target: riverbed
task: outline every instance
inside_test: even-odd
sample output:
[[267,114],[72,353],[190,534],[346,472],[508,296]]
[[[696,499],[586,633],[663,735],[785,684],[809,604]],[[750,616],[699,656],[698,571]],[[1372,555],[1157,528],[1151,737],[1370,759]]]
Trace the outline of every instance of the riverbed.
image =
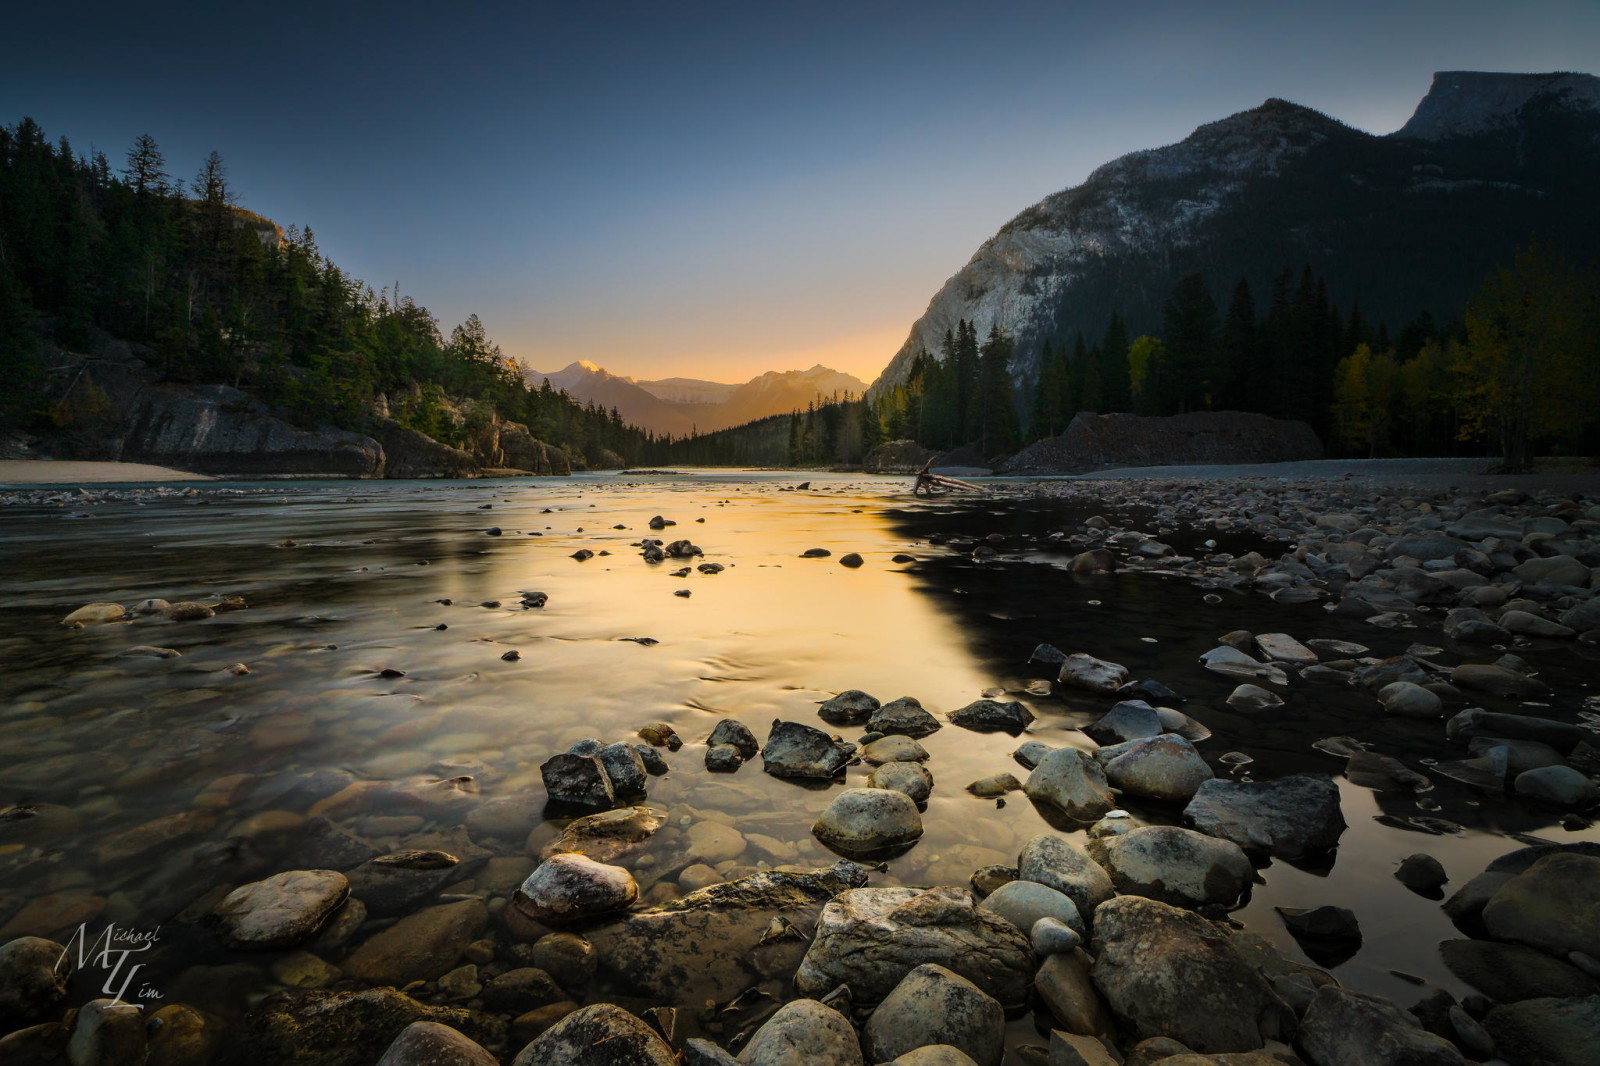
[[[995,482],[986,498],[913,499],[905,478],[708,471],[461,482],[214,484],[164,495],[12,506],[0,514],[0,804],[37,808],[28,837],[0,840],[0,941],[24,934],[64,939],[81,926],[161,930],[143,981],[172,1003],[222,969],[272,961],[223,949],[197,916],[245,871],[293,868],[272,849],[318,814],[386,850],[434,848],[493,860],[447,892],[504,898],[561,825],[544,819],[539,763],[585,738],[634,741],[646,723],[668,722],[686,742],[650,782],[648,802],[678,831],[707,820],[730,828],[736,851],[714,865],[724,879],[779,865],[824,866],[838,858],[812,836],[810,826],[842,784],[803,785],[762,774],[759,758],[730,775],[706,771],[704,740],[720,718],[737,718],[763,739],[774,718],[818,724],[816,704],[845,689],[916,699],[939,715],[986,696],[1024,703],[1038,718],[1023,737],[945,727],[922,741],[935,782],[919,843],[872,874],[873,885],[965,884],[976,867],[1013,863],[1023,842],[1046,830],[1085,839],[1015,792],[1001,804],[966,793],[969,781],[1020,768],[1010,754],[1024,741],[1092,747],[1080,731],[1113,701],[1052,686],[1053,667],[1029,663],[1036,644],[1088,653],[1170,686],[1213,735],[1198,745],[1219,776],[1265,779],[1303,771],[1335,775],[1349,826],[1330,862],[1267,864],[1231,918],[1303,961],[1274,907],[1348,906],[1361,922],[1361,950],[1330,969],[1345,986],[1413,1003],[1432,987],[1470,993],[1441,963],[1437,943],[1458,935],[1438,905],[1394,880],[1395,864],[1417,851],[1438,857],[1457,888],[1496,856],[1536,840],[1600,840],[1586,820],[1563,829],[1557,812],[1437,777],[1429,792],[1376,794],[1341,777],[1344,761],[1313,746],[1327,736],[1352,736],[1424,773],[1451,753],[1439,724],[1387,717],[1367,692],[1295,685],[1281,709],[1245,715],[1224,702],[1236,682],[1204,671],[1196,660],[1232,629],[1354,641],[1385,657],[1444,636],[1335,617],[1317,604],[1281,605],[1253,592],[1227,591],[1213,604],[1190,578],[1168,571],[1080,577],[1049,535],[1100,513],[1117,525],[1154,532],[1149,511],[1127,507],[1111,482],[1095,501],[1038,499],[1027,484]],[[148,616],[72,629],[60,619],[87,602],[226,601],[244,606],[190,622]],[[1594,663],[1538,646],[1521,652],[1556,690],[1548,714],[1577,721]],[[643,862],[634,872],[648,902],[678,895],[680,870]],[[636,546],[642,538],[691,539],[704,555],[647,564]],[[1181,824],[1181,808],[1127,801],[1142,822]],[[995,554],[981,557],[929,539],[984,538]],[[1205,552],[1200,535],[1173,528],[1164,538],[1181,552]],[[1241,535],[1218,550],[1285,550]],[[870,767],[854,765],[843,784],[861,785]]]

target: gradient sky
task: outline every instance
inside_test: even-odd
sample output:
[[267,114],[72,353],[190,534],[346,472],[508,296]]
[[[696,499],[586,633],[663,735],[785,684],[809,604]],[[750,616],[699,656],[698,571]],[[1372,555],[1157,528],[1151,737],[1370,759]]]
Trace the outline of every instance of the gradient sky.
[[136,134],[153,134],[175,174],[189,178],[209,150],[220,151],[244,206],[288,224],[310,225],[330,258],[377,288],[397,282],[449,327],[475,311],[509,355],[545,371],[581,358],[634,377],[693,376],[732,381],[821,362],[872,380],[935,292],[1008,218],[1122,153],[1178,141],[1197,126],[1279,95],[1377,133],[1401,126],[1439,69],[1600,71],[1600,1],[1288,3],[902,3],[897,0],[799,3],[360,3],[349,0],[232,5],[213,3],[84,3],[8,11],[0,83],[0,123],[30,116],[80,150],[103,149],[118,166]]

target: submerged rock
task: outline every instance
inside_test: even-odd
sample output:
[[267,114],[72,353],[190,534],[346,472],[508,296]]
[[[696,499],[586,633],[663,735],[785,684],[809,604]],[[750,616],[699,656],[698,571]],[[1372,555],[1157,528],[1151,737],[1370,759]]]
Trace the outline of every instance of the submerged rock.
[[1024,791],[1032,799],[1049,804],[1070,818],[1080,821],[1092,821],[1113,808],[1115,803],[1103,770],[1093,756],[1074,748],[1063,748],[1050,751],[1042,756],[1024,783]]
[[1465,1060],[1451,1043],[1423,1029],[1416,1018],[1387,999],[1348,991],[1333,984],[1319,988],[1302,1020],[1297,1043],[1318,1066],[1466,1066]]
[[850,856],[868,856],[914,843],[922,835],[923,827],[915,803],[909,795],[896,790],[879,788],[845,789],[832,800],[813,826],[813,833],[830,848]]
[[350,885],[345,875],[329,870],[297,870],[284,872],[233,890],[213,909],[210,918],[223,942],[231,948],[246,950],[275,950],[293,946],[310,938],[350,894]]
[[949,718],[952,723],[961,727],[978,731],[1003,731],[1014,735],[1022,732],[1035,720],[1035,716],[1022,704],[1017,702],[1001,702],[989,699],[981,699],[950,713]]
[[1330,778],[1317,775],[1295,775],[1266,782],[1236,782],[1217,779],[1202,782],[1183,814],[1203,833],[1231,841],[1246,850],[1263,851],[1282,858],[1295,859],[1334,848],[1346,826],[1342,813],[1338,788]]
[[534,920],[552,924],[578,921],[626,908],[637,898],[638,890],[632,874],[624,868],[600,863],[580,854],[564,853],[549,857],[525,879],[513,899],[512,905]]
[[74,960],[63,945],[40,937],[23,936],[0,946],[0,1022],[24,1021],[39,1017],[65,997],[68,983],[75,969]]
[[835,740],[823,731],[802,723],[774,720],[766,745],[761,751],[765,772],[778,777],[805,778],[831,778],[841,771],[856,753],[855,744]]

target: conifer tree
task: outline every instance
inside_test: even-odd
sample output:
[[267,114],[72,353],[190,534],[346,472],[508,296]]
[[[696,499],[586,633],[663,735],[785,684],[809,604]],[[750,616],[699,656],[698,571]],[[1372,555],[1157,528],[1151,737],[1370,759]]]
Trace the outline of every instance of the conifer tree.
[[1113,311],[1099,349],[1101,365],[1100,373],[1103,402],[1107,411],[1131,411],[1131,389],[1129,373],[1128,356],[1130,342],[1125,324],[1119,314]]

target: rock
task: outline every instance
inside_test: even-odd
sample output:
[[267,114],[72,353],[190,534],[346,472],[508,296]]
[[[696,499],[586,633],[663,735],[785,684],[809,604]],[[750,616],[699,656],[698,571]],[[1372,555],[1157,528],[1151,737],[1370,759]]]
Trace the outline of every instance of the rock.
[[1081,933],[1064,922],[1054,917],[1044,916],[1035,921],[1029,931],[1030,941],[1036,954],[1042,957],[1058,954],[1069,953],[1078,948],[1083,941]]
[[1252,684],[1246,683],[1238,685],[1225,701],[1235,709],[1247,712],[1256,712],[1284,706],[1284,700],[1276,694]]
[[1545,855],[1500,887],[1482,910],[1483,924],[1493,938],[1525,944],[1561,955],[1574,950],[1600,958],[1600,856],[1558,853]]
[[707,770],[714,773],[733,773],[746,761],[737,748],[730,744],[713,744],[706,749],[705,764]]
[[1416,853],[1402,860],[1395,872],[1396,879],[1414,891],[1427,893],[1439,890],[1449,879],[1443,865],[1433,856],[1423,853]]
[[1526,611],[1516,610],[1509,610],[1502,613],[1498,619],[1499,625],[1511,633],[1515,634],[1547,638],[1569,639],[1577,635],[1574,630],[1566,626]]
[[880,765],[893,762],[921,762],[929,759],[929,753],[915,740],[903,735],[892,734],[866,744],[860,751],[861,759],[872,765]]
[[1444,941],[1439,945],[1441,957],[1454,975],[1491,999],[1500,1002],[1513,1002],[1525,999],[1600,995],[1600,981],[1576,967],[1533,948],[1490,941],[1457,939]]
[[616,804],[615,790],[603,762],[596,755],[580,755],[569,752],[555,755],[541,765],[540,770],[549,799],[553,802],[583,806],[609,808]]
[[755,735],[744,725],[736,719],[724,718],[718,722],[707,741],[708,745],[729,745],[736,749],[740,756],[747,760],[755,757],[760,747]]
[[1117,753],[1105,762],[1105,774],[1110,785],[1126,793],[1151,799],[1172,802],[1188,802],[1203,782],[1213,778],[1212,770],[1188,740],[1174,734],[1164,734],[1132,741],[1103,751],[1103,754]]
[[233,890],[212,911],[209,919],[216,927],[220,938],[227,946],[242,950],[275,950],[294,946],[310,938],[350,894],[350,885],[345,875],[329,870],[295,870],[283,872]]
[[512,1066],[676,1066],[676,1055],[656,1031],[628,1011],[609,1003],[595,1003],[568,1014],[523,1048],[513,1060]]
[[836,741],[827,734],[811,726],[800,723],[774,720],[766,745],[761,752],[766,772],[778,777],[801,778],[830,778],[838,774],[856,753],[855,744]]
[[1035,716],[1022,704],[1017,702],[1000,702],[988,699],[980,699],[949,714],[952,723],[961,727],[981,732],[1002,731],[1015,735],[1021,733],[1035,720]]
[[1346,826],[1341,810],[1338,788],[1330,778],[1318,775],[1294,775],[1266,782],[1236,782],[1217,779],[1202,782],[1183,814],[1201,832],[1231,841],[1245,850],[1261,850],[1284,859],[1297,859],[1334,848]]
[[[737,1060],[747,1066],[863,1066],[862,1050],[855,1031],[845,1016],[813,999],[797,999],[784,1004],[752,1036]],[[519,1060],[514,1066],[535,1066],[534,1062],[523,1063]]]
[[884,1066],[977,1066],[973,1059],[960,1050],[949,1045],[924,1045],[896,1058]]
[[637,899],[638,889],[632,875],[624,868],[602,864],[579,854],[557,854],[547,859],[523,882],[513,900],[513,905],[534,920],[553,925],[578,921],[626,908]]
[[1173,826],[1148,826],[1117,836],[1094,841],[1090,846],[1102,859],[1119,894],[1144,896],[1173,906],[1198,907],[1208,904],[1233,904],[1250,880],[1254,869],[1242,850],[1232,842]]
[[1600,801],[1600,788],[1590,778],[1569,766],[1552,765],[1523,771],[1514,778],[1514,787],[1517,794],[1535,800],[1571,810],[1585,809]]
[[95,602],[75,609],[61,620],[61,624],[66,626],[107,624],[122,621],[126,614],[124,607],[119,603],[105,602]]
[[702,1038],[691,1038],[685,1042],[681,1060],[682,1066],[738,1066],[739,1060],[712,1042]]
[[1266,659],[1300,666],[1316,664],[1319,660],[1316,653],[1289,635],[1281,633],[1257,634],[1254,639],[1257,648]]
[[1156,736],[1164,732],[1156,709],[1140,699],[1119,702],[1097,721],[1084,729],[1085,733],[1100,744],[1115,744],[1134,739]]
[[[769,871],[707,887],[651,909],[635,911],[589,930],[591,973],[594,959],[602,959],[610,981],[659,1003],[701,1010],[707,1001],[724,1002],[776,974],[792,975],[809,943],[791,933],[773,934],[775,923],[779,930],[812,929],[825,902],[843,890],[866,883],[867,869],[843,860],[826,869],[809,873]],[[535,950],[533,963],[547,969],[570,990],[582,985],[562,975],[558,963]],[[819,992],[805,994],[825,995],[834,985]]]
[[1080,821],[1093,821],[1115,806],[1103,769],[1091,755],[1073,748],[1062,748],[1043,755],[1024,783],[1024,790],[1031,799],[1051,805],[1068,817]]
[[[221,1037],[219,1024],[196,1009],[180,1004],[171,1004],[149,1013],[145,1025],[148,1041],[148,1064],[166,1066],[206,1066],[214,1060],[216,1047]],[[1,1053],[0,1061],[6,1061]]]
[[1014,880],[995,889],[978,906],[999,915],[1030,936],[1036,923],[1044,919],[1052,919],[1074,930],[1080,937],[1086,934],[1086,928],[1077,906],[1071,898],[1051,887],[1035,882],[1023,880]]
[[732,826],[713,821],[701,821],[691,826],[687,834],[686,850],[689,856],[709,864],[715,864],[737,858],[745,851],[745,838]]
[[1484,1024],[1494,1041],[1498,1054],[1509,1062],[1542,1066],[1590,1066],[1600,1060],[1600,998],[1591,997],[1541,998],[1495,1007],[1485,1017]]
[[847,856],[865,856],[913,844],[923,833],[922,823],[914,801],[903,792],[877,788],[855,788],[842,791],[832,800],[813,826],[813,834],[826,845]]
[[1057,680],[1066,687],[1113,695],[1128,679],[1128,670],[1121,665],[1097,659],[1084,653],[1074,653],[1067,656],[1060,668]]
[[957,1048],[981,1066],[999,1066],[1004,1051],[1005,1021],[1002,1005],[963,977],[936,963],[926,963],[913,968],[875,1009],[863,1029],[862,1039],[869,1062],[886,1062],[928,1044],[946,1044]]
[[376,1061],[402,1030],[415,1021],[433,1021],[456,1030],[481,1044],[493,1046],[506,1039],[503,1021],[465,1009],[427,1006],[392,988],[375,988],[357,992],[297,988],[271,994],[249,1011],[242,1024],[229,1035],[216,1062],[294,1063],[298,1066],[365,1066]]
[[533,966],[551,975],[562,989],[580,993],[595,976],[598,963],[596,952],[590,941],[580,935],[568,932],[557,932],[545,935],[532,945],[529,956]]
[[870,732],[904,735],[915,739],[929,735],[941,728],[942,724],[913,697],[901,697],[878,708],[870,717],[867,726]]
[[172,621],[187,621],[198,620],[213,617],[215,613],[214,609],[206,605],[190,601],[182,601],[169,605],[162,613],[164,617]]
[[993,798],[1002,796],[1009,792],[1021,790],[1022,785],[1012,773],[1001,773],[971,782],[965,789],[974,795],[983,798]]
[[142,1009],[133,1004],[106,998],[90,1000],[80,1008],[67,1046],[67,1057],[72,1066],[142,1066],[147,1061],[148,1049]]
[[412,851],[379,856],[350,870],[348,875],[352,896],[364,903],[374,915],[389,916],[407,913],[433,899],[444,884],[458,875],[458,859],[444,852]]
[[1465,1060],[1449,1042],[1423,1029],[1414,1017],[1386,999],[1349,991],[1334,985],[1319,988],[1301,1022],[1297,1044],[1317,1066],[1465,1066]]
[[1323,906],[1311,909],[1276,907],[1277,911],[1287,929],[1312,961],[1322,966],[1335,966],[1355,955],[1363,942],[1358,921],[1351,910],[1334,906]]
[[453,1029],[435,1022],[418,1021],[410,1024],[392,1042],[378,1061],[377,1066],[498,1066],[499,1060],[474,1041]]
[[1527,698],[1548,692],[1548,685],[1498,665],[1464,664],[1451,669],[1450,682],[1460,688],[1506,698]]
[[824,907],[812,942],[795,976],[795,988],[803,995],[824,995],[841,984],[848,984],[858,1005],[882,1001],[911,969],[924,963],[938,963],[986,990],[1009,1012],[1026,1006],[1033,967],[1031,948],[1026,936],[1011,923],[994,914],[977,908],[966,889],[938,888],[922,891],[900,888],[862,889],[842,892]]
[[617,742],[602,747],[594,754],[600,760],[611,783],[615,797],[642,797],[646,791],[647,773],[642,756],[629,743]]
[[1408,718],[1437,719],[1442,715],[1443,707],[1442,702],[1437,694],[1412,682],[1398,681],[1389,684],[1380,689],[1377,695],[1386,712]]
[[487,911],[482,900],[472,899],[433,906],[409,915],[374,935],[357,947],[340,966],[346,975],[373,984],[403,986],[411,982],[438,978],[456,965],[468,945],[482,934],[487,924]]
[[577,853],[601,863],[614,863],[633,854],[661,828],[665,820],[660,813],[650,808],[634,806],[584,816],[573,820],[563,827],[560,836],[542,849],[540,859],[561,853]]
[[878,766],[867,778],[868,788],[889,789],[903,793],[917,803],[924,803],[930,795],[933,785],[933,777],[925,767],[915,762],[895,761]]
[[1560,617],[1561,624],[1579,633],[1583,633],[1600,629],[1600,594],[1579,603],[1564,612]]
[[1512,568],[1512,573],[1524,582],[1531,584],[1566,585],[1587,588],[1590,583],[1589,567],[1571,556],[1558,555],[1552,557],[1530,559]]
[[1221,645],[1202,655],[1199,659],[1206,669],[1230,677],[1261,680],[1280,685],[1287,685],[1288,677],[1279,666],[1263,663],[1236,649],[1226,645]]
[[867,721],[881,705],[878,700],[866,693],[859,690],[847,690],[823,702],[819,707],[819,716],[826,722],[836,725],[856,725]]
[[1115,1031],[1115,1023],[1090,978],[1092,962],[1084,952],[1075,948],[1046,956],[1035,977],[1034,985],[1050,1014],[1058,1024],[1073,1033],[1111,1036]]
[[1019,852],[1017,867],[1017,877],[1053,888],[1072,899],[1082,917],[1090,922],[1098,906],[1113,896],[1115,891],[1111,877],[1102,867],[1065,839],[1051,834],[1041,834],[1029,840]]
[[16,1022],[38,1018],[66,996],[68,982],[75,969],[74,960],[63,945],[40,937],[24,936],[12,940],[0,947],[0,1024],[1,1028],[12,1028]]
[[1108,549],[1094,549],[1075,555],[1069,562],[1068,567],[1071,572],[1077,574],[1098,574],[1115,572],[1118,568],[1116,556]]
[[860,554],[852,552],[841,556],[839,560],[840,565],[849,568],[858,568],[862,566],[864,561]]
[[1218,927],[1198,915],[1146,898],[1125,895],[1104,903],[1095,911],[1092,980],[1114,1015],[1139,1039],[1167,1035],[1204,1054],[1253,1050],[1282,1034],[1288,1011],[1266,980]]
[[1037,741],[1024,742],[1013,754],[1013,757],[1019,764],[1028,769],[1035,768],[1044,755],[1055,749],[1050,746]]

